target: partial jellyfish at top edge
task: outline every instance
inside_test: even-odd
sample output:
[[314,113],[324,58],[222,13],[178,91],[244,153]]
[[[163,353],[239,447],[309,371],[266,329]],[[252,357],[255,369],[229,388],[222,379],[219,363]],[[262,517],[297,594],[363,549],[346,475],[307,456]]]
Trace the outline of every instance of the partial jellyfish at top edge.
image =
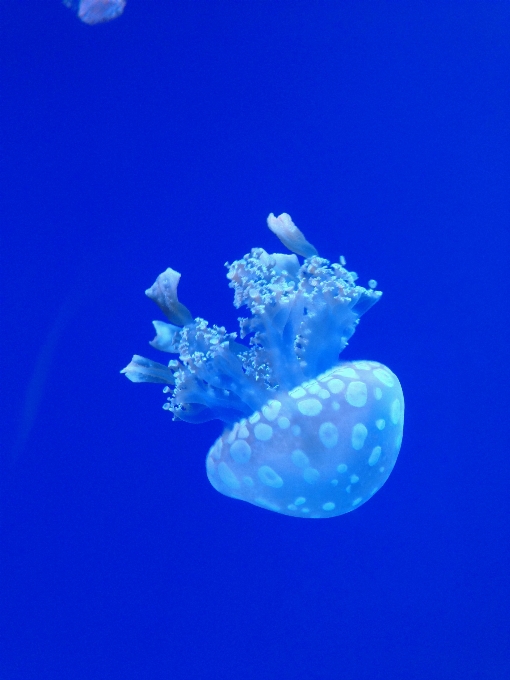
[[174,355],[166,365],[135,355],[123,372],[133,382],[161,382],[168,397],[164,407],[176,419],[196,423],[218,418],[225,423],[225,429],[206,455],[206,472],[213,487],[229,497],[293,517],[322,518],[338,516],[361,506],[382,487],[395,465],[403,436],[404,404],[402,389],[395,373],[378,362],[363,360],[339,363],[338,357],[354,332],[361,316],[380,299],[382,294],[371,279],[367,289],[356,284],[357,275],[345,269],[343,256],[338,264],[323,260],[287,214],[268,216],[268,226],[293,254],[269,253],[257,247],[241,259],[226,265],[236,308],[247,307],[252,316],[239,319],[240,336],[192,315],[176,296],[180,274],[169,267],[146,293],[160,308],[169,322],[155,321],[156,337],[150,344],[156,349]]
[[79,18],[85,23],[92,25],[109,21],[121,15],[126,5],[126,0],[63,0],[64,5],[76,11]]

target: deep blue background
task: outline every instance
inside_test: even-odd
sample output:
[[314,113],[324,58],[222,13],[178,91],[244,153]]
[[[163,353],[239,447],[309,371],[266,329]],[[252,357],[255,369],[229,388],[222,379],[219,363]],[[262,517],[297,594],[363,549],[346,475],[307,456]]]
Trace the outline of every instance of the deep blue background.
[[[2,0],[0,7],[2,367],[1,582],[2,593],[1,680],[261,679],[414,678],[510,678],[508,596],[509,432],[507,348],[510,193],[510,3],[493,1],[129,0],[124,16],[106,25],[87,27],[56,0]],[[222,428],[216,422],[195,426],[170,421],[159,386],[133,385],[118,373],[135,352],[158,358],[148,344],[159,311],[142,293],[168,265],[184,273],[179,295],[194,313],[235,330],[237,317],[223,266],[255,246],[278,250],[278,242],[264,225],[270,212],[289,212],[323,256],[335,259],[342,253],[363,282],[376,277],[384,298],[363,320],[344,356],[383,361],[400,376],[406,398],[406,425],[401,455],[387,486],[362,508],[337,519],[300,521],[225,498],[209,487],[204,468],[204,455]]]

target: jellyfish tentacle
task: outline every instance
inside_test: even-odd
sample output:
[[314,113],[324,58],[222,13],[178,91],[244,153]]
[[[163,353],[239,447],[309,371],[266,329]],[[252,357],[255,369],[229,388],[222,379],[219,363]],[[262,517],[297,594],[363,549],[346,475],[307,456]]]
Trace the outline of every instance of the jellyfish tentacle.
[[181,275],[180,273],[168,267],[167,270],[158,276],[153,286],[145,291],[146,295],[157,304],[172,324],[179,326],[184,326],[192,322],[193,318],[189,310],[178,300],[177,289]]
[[283,213],[276,218],[272,212],[267,219],[267,223],[269,227],[286,247],[293,252],[306,258],[308,258],[318,254],[316,248],[306,240],[304,235],[293,222],[291,218],[287,213]]

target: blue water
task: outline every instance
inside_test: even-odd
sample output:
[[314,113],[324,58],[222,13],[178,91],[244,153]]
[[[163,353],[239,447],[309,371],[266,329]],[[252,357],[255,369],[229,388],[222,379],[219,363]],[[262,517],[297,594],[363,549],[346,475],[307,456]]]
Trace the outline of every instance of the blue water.
[[[0,154],[2,323],[1,607],[1,680],[217,680],[323,680],[384,678],[498,680],[510,677],[508,577],[508,302],[510,142],[510,3],[486,0],[389,2],[327,1],[129,0],[123,15],[105,25],[87,26],[59,2],[3,0],[0,7]],[[385,295],[364,318],[342,357],[380,360],[399,376],[407,402],[402,453],[388,482],[366,505],[339,518],[303,521],[218,495],[206,479],[205,455],[222,428],[217,420],[200,425],[172,421],[159,385],[133,385],[119,373],[135,353],[160,359],[148,344],[160,312],[143,292],[168,265],[182,273],[179,295],[195,314],[236,331],[237,315],[223,267],[255,247],[282,250],[264,223],[268,214],[288,212],[324,257],[344,255],[364,286],[373,277]]]

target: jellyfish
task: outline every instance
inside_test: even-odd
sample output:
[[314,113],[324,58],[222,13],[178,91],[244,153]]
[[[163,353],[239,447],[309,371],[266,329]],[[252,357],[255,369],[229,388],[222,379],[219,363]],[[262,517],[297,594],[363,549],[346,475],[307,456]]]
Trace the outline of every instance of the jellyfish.
[[91,25],[109,21],[121,15],[126,5],[126,0],[63,0],[64,4],[77,12],[78,16],[83,22]]
[[287,516],[306,518],[330,518],[352,511],[365,503],[382,487],[393,469],[402,443],[404,408],[403,390],[395,374],[380,362],[363,360],[339,362],[339,355],[346,346],[361,318],[383,295],[370,280],[368,289],[356,284],[356,273],[346,270],[343,256],[337,264],[319,257],[315,248],[286,214],[268,216],[268,226],[292,254],[270,253],[256,247],[241,259],[226,265],[236,308],[248,308],[250,315],[239,319],[240,335],[193,316],[177,297],[180,274],[169,267],[145,293],[157,304],[169,321],[153,321],[156,334],[151,346],[173,356],[164,364],[136,355],[122,372],[132,381],[162,383],[167,399],[163,407],[176,418],[193,424],[219,418],[226,427],[206,456],[206,473],[211,484],[220,493]]

